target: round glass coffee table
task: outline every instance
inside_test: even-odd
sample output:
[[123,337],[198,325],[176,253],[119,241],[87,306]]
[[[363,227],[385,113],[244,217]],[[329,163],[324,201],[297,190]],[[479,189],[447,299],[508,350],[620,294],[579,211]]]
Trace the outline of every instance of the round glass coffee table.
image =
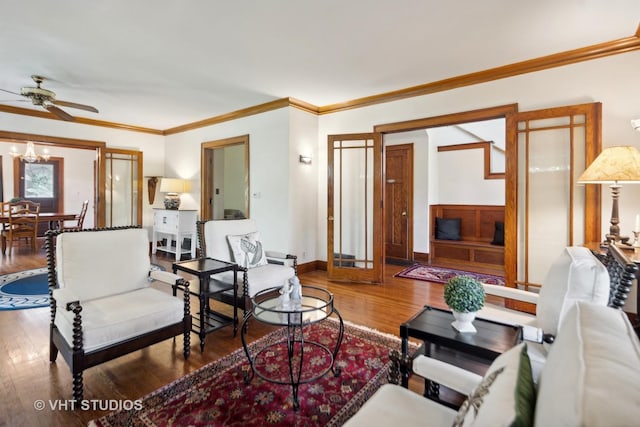
[[[333,294],[324,289],[310,286],[302,286],[302,299],[297,302],[284,300],[277,287],[266,289],[257,293],[252,299],[252,309],[245,314],[241,330],[242,345],[251,367],[245,374],[245,383],[250,383],[255,375],[269,382],[290,385],[292,389],[294,411],[299,409],[298,392],[299,385],[317,380],[331,370],[334,376],[340,376],[340,368],[335,366],[335,360],[343,338],[344,330],[343,320],[334,305]],[[285,327],[284,337],[276,342],[268,343],[251,355],[245,339],[247,323],[251,317],[265,324]],[[338,335],[333,350],[325,344],[305,338],[305,329],[310,325],[326,320],[333,315],[337,316],[339,323]],[[288,360],[288,372],[280,372],[267,360],[276,360],[280,354]]]

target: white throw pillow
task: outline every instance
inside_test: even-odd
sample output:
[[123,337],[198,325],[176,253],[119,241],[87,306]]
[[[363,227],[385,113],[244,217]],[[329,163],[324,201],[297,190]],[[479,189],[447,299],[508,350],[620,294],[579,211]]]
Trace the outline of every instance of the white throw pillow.
[[545,333],[556,335],[563,318],[576,301],[586,301],[606,306],[608,302],[610,285],[609,276],[605,266],[596,258],[587,247],[567,247],[550,268],[541,288],[536,310],[537,324]]
[[535,387],[533,381],[530,361],[528,356],[526,344],[522,343],[504,353],[494,360],[482,381],[462,405],[454,423],[454,427],[461,426],[532,426],[535,403]]
[[254,232],[242,235],[228,235],[227,239],[234,257],[234,262],[242,267],[251,268],[268,264],[267,259],[261,242],[259,238],[259,232]]

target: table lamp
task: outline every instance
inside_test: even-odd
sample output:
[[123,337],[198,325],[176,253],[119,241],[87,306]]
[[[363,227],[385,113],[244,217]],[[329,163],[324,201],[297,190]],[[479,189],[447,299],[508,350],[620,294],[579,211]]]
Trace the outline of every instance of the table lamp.
[[579,178],[577,182],[581,184],[610,184],[612,195],[612,209],[609,232],[606,236],[606,241],[601,245],[606,246],[618,242],[626,243],[629,238],[620,236],[618,200],[622,183],[636,183],[640,182],[640,153],[635,147],[629,146],[615,146],[604,149],[582,174]]
[[187,180],[176,178],[161,178],[160,191],[166,193],[164,201],[165,209],[175,210],[179,209],[180,203],[180,194],[189,191],[189,181]]

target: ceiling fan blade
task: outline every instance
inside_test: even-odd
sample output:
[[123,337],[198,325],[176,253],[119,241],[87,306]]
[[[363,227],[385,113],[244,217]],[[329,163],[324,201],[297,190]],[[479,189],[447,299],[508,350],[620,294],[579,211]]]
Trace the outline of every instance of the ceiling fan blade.
[[51,104],[45,104],[44,107],[46,109],[50,112],[62,119],[68,121],[73,121],[76,119],[75,118],[56,106]]
[[99,112],[95,107],[87,105],[70,102],[58,100],[52,100],[50,101],[54,104],[72,108],[80,109],[88,111],[97,113]]
[[18,93],[11,91],[3,89],[0,89],[0,91],[6,92],[12,94],[20,96],[24,96],[19,93]]

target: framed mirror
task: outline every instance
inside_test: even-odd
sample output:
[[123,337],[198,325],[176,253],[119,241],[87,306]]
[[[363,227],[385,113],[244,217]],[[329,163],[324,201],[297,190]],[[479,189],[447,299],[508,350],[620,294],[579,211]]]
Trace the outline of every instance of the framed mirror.
[[235,137],[202,143],[201,154],[201,185],[202,189],[201,210],[203,220],[218,219],[238,219],[249,218],[249,135]]

